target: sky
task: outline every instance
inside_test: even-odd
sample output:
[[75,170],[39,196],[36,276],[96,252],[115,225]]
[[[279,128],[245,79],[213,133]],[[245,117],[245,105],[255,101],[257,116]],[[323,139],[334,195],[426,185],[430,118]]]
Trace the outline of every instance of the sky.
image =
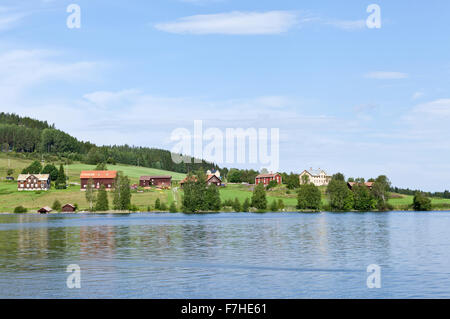
[[[155,147],[171,150],[175,143],[170,138],[174,129],[183,128],[193,131],[194,120],[202,120],[204,128],[216,128],[223,131],[227,128],[278,128],[280,133],[279,149],[280,171],[299,173],[308,168],[322,168],[331,174],[342,171],[347,177],[373,177],[386,174],[395,186],[435,191],[450,189],[450,30],[448,1],[363,1],[171,0],[69,0],[1,0],[0,5],[0,110],[48,121],[79,139],[102,145],[122,144]],[[366,22],[371,13],[366,12],[370,4],[378,4],[381,14],[381,28],[368,28]],[[80,7],[81,28],[69,28],[67,7],[75,3]],[[258,168],[253,163],[224,166]]]

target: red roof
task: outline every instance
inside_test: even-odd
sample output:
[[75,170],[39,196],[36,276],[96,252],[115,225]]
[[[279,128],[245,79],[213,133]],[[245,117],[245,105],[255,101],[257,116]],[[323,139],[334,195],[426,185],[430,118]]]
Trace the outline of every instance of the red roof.
[[115,179],[117,175],[117,171],[82,171],[80,175],[80,179],[91,179],[89,178],[96,179]]
[[262,178],[274,178],[278,175],[280,174],[278,173],[274,174],[261,174],[256,177],[257,179]]

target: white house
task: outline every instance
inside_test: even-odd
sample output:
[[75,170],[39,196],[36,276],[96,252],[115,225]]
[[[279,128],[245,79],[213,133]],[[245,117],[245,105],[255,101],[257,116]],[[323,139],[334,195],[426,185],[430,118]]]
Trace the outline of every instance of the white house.
[[327,186],[331,180],[332,176],[327,175],[327,174],[324,170],[320,169],[314,170],[311,168],[308,170],[304,170],[299,176],[300,184],[304,184],[307,179],[307,183],[312,183],[317,186]]

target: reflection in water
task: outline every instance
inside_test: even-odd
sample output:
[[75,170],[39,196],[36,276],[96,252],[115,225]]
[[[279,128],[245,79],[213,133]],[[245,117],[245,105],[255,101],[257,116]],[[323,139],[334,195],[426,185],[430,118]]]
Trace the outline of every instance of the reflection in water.
[[[212,215],[152,214],[100,216],[96,215],[0,215],[0,297],[51,298],[57,297],[74,298],[271,298],[429,297],[450,297],[448,266],[450,253],[448,229],[450,225],[450,215],[444,213],[340,214],[220,214]],[[383,289],[369,290],[366,286],[366,266],[376,263],[383,267]],[[65,288],[66,268],[70,264],[79,264],[82,270],[82,290],[72,290]]]

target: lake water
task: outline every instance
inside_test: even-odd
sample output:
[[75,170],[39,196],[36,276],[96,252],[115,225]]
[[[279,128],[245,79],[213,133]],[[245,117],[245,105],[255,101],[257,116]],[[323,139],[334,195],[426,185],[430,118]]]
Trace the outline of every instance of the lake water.
[[[206,215],[160,214],[106,215],[0,215],[0,298],[450,298],[450,213],[442,212],[420,213],[396,212],[392,213],[300,214],[294,213],[264,214],[241,214],[229,213]],[[69,289],[66,284],[67,268],[72,263],[81,267],[81,289]],[[366,282],[368,276],[367,265],[376,264],[381,267],[381,289],[368,289]]]

